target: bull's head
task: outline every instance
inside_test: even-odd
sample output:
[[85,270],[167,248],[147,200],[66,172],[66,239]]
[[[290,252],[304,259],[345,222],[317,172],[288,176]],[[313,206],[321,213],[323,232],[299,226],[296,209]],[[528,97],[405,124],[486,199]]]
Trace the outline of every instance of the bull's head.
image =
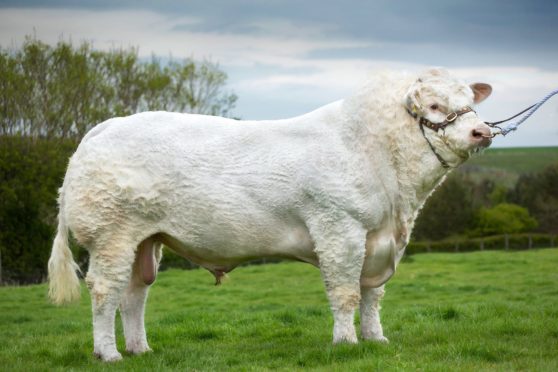
[[470,108],[486,99],[492,92],[491,86],[485,83],[465,84],[449,75],[447,71],[440,69],[433,69],[425,72],[411,85],[404,99],[404,104],[411,115],[417,118],[417,122],[423,131],[424,136],[442,163],[446,162],[450,166],[456,166],[468,159],[470,155],[487,147],[491,144],[491,131],[489,126],[479,119],[474,111]]

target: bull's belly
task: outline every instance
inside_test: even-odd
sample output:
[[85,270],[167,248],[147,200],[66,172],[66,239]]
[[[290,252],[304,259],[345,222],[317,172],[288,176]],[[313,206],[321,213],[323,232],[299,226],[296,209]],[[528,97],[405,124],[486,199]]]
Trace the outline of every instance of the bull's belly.
[[305,228],[291,226],[261,234],[248,234],[238,239],[219,239],[219,232],[215,231],[201,236],[194,240],[186,234],[174,233],[158,233],[153,237],[168,247],[174,252],[196,264],[213,272],[229,272],[241,263],[260,258],[273,257],[291,259],[310,263],[317,266],[318,260],[314,252],[313,245],[308,232]]

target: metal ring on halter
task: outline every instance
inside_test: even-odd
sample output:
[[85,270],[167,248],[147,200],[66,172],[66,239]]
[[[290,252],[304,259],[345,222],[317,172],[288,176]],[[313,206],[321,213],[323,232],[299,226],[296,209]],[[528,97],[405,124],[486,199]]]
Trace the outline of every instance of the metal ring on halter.
[[450,112],[446,117],[446,122],[450,123],[456,120],[458,116],[459,115],[455,112]]

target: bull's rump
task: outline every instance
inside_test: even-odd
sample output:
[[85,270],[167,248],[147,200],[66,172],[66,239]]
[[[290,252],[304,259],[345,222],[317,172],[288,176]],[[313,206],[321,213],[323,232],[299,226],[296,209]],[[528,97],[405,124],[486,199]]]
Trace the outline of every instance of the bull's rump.
[[146,113],[113,120],[102,124],[85,137],[70,162],[62,191],[66,207],[64,211],[68,225],[78,240],[89,249],[97,249],[96,242],[116,239],[120,236],[134,236],[139,241],[155,234],[172,238],[177,252],[196,261],[196,256],[219,265],[231,265],[250,258],[265,256],[281,256],[313,261],[312,245],[300,211],[305,199],[303,183],[308,171],[304,153],[313,145],[308,136],[300,135],[303,130],[297,129],[297,135],[290,135],[289,123],[264,123],[242,122],[221,118],[192,115],[164,113]]

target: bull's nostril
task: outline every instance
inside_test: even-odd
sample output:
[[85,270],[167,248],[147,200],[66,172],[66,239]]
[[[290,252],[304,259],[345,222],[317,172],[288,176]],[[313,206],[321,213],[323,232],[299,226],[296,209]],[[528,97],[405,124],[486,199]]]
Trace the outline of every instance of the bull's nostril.
[[487,127],[477,127],[470,132],[471,136],[470,140],[471,140],[472,144],[482,147],[486,147],[490,145],[492,141],[492,134],[489,128]]
[[476,138],[481,138],[483,137],[483,133],[479,132],[481,131],[473,130],[472,132],[472,136]]

